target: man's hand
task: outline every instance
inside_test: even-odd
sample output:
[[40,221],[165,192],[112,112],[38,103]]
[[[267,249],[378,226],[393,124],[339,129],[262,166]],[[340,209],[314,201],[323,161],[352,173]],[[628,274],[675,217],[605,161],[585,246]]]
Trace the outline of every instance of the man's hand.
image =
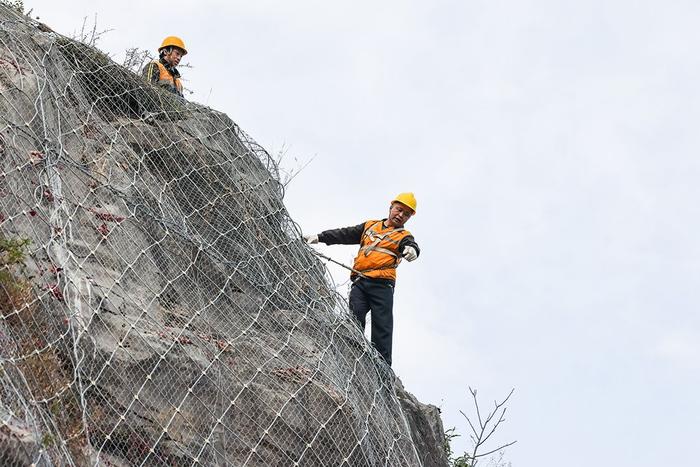
[[402,255],[406,260],[410,262],[414,260],[418,257],[417,253],[414,247],[410,246],[406,246],[403,250]]
[[317,244],[319,241],[318,235],[304,235],[303,238],[306,243],[310,245],[313,244]]

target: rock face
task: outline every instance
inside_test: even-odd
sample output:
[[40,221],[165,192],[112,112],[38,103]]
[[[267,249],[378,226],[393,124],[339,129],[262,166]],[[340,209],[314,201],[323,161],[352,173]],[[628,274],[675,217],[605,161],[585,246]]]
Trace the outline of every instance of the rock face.
[[273,159],[224,114],[180,99],[147,84],[94,49],[51,32],[0,5],[0,241],[2,245],[0,284],[0,460],[3,465],[110,465],[387,466],[448,465],[442,447],[444,435],[437,411],[408,395],[349,318],[345,301],[334,292],[323,266],[299,239],[299,232],[283,205],[283,191]]
[[5,410],[0,409],[4,424],[0,428],[0,462],[4,465],[30,465],[34,459],[38,457],[40,448],[38,440],[34,437],[34,433],[20,422],[14,419],[10,413]]
[[444,466],[449,464],[446,452],[446,440],[444,430],[440,416],[440,410],[435,406],[421,403],[414,395],[406,391],[401,381],[397,379],[395,386],[397,396],[408,422],[411,435],[424,466]]

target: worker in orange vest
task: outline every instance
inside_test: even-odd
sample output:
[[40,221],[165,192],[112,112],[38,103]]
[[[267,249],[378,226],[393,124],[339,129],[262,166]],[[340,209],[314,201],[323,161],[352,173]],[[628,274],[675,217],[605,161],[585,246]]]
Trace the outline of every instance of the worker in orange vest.
[[303,236],[307,244],[324,243],[328,245],[339,244],[360,244],[360,248],[354,262],[351,275],[352,285],[349,298],[350,309],[356,321],[364,332],[366,316],[368,312],[372,311],[372,320],[371,341],[390,367],[392,362],[393,307],[393,298],[396,276],[396,270],[402,258],[412,262],[419,256],[420,250],[411,233],[404,228],[405,223],[416,213],[417,202],[413,193],[401,193],[392,200],[387,218],[380,220],[370,220],[355,226],[325,231],[317,235]]
[[176,68],[182,58],[187,52],[184,42],[179,37],[173,36],[168,36],[163,40],[161,45],[158,49],[159,55],[159,60],[150,62],[143,70],[143,75],[146,80],[182,97],[183,97],[183,88],[179,72]]

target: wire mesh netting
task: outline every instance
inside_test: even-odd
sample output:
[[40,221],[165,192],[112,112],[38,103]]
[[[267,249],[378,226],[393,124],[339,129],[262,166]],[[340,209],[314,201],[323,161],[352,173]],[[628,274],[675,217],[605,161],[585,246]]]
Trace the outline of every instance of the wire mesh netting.
[[0,465],[148,465],[397,466],[422,464],[395,393],[394,377],[349,317],[345,301],[336,293],[325,268],[302,241],[283,204],[283,191],[276,164],[267,153],[224,114],[187,101],[149,84],[92,47],[45,30],[28,19],[0,6],[0,327]]

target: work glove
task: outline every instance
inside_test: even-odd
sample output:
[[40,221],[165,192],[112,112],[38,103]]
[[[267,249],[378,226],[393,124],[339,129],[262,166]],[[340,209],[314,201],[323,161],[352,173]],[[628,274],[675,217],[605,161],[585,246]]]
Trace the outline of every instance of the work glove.
[[310,245],[313,244],[317,244],[319,241],[318,235],[314,235],[304,235],[303,238],[306,243]]
[[418,256],[415,248],[411,246],[405,246],[403,250],[402,255],[406,260],[410,262],[415,260]]

